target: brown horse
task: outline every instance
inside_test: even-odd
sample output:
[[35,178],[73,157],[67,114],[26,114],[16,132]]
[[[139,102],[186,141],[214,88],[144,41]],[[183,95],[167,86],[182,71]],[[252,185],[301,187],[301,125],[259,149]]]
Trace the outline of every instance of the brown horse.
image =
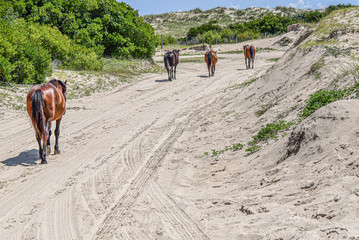
[[168,80],[172,82],[172,78],[176,79],[176,69],[179,62],[179,50],[174,50],[171,52],[167,52],[164,56],[164,64],[166,69],[168,73]]
[[[252,70],[254,66],[255,51],[255,47],[251,45],[244,45],[243,47],[244,51],[245,61],[246,67],[247,69],[250,68],[251,64],[252,61]],[[248,66],[247,63],[247,58],[248,60]]]
[[209,74],[209,78],[211,75],[211,70],[212,72],[212,76],[214,76],[215,70],[215,66],[217,62],[218,61],[217,56],[215,51],[207,51],[204,58],[206,63],[207,63],[208,70]]
[[[27,96],[27,111],[32,121],[32,124],[35,130],[36,137],[39,147],[39,156],[41,159],[41,164],[47,163],[46,154],[50,154],[51,150],[50,146],[51,128],[51,122],[56,121],[55,137],[56,137],[55,145],[55,149],[54,153],[59,154],[60,152],[58,142],[60,131],[60,124],[62,117],[65,113],[66,101],[66,82],[68,81],[62,82],[62,81],[53,79],[46,84],[40,85],[36,85],[31,88]],[[43,146],[41,143],[42,140]]]

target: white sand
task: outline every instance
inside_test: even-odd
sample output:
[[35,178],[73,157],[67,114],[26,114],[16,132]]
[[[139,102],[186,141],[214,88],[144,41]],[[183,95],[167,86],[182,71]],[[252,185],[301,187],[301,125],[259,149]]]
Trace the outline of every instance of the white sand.
[[[245,151],[227,151],[216,159],[203,153],[222,149],[235,143],[246,143],[267,123],[273,122],[280,113],[288,121],[298,118],[296,114],[310,94],[328,86],[333,77],[350,58],[327,57],[320,79],[307,73],[323,54],[323,48],[313,48],[311,52],[305,53],[274,45],[281,37],[250,42],[258,48],[274,48],[275,50],[257,52],[254,68],[246,71],[242,54],[220,54],[224,51],[240,50],[243,44],[215,46],[219,57],[215,77],[208,78],[205,63],[180,63],[175,81],[167,82],[167,74],[152,74],[138,81],[101,93],[68,102],[68,109],[61,126],[60,145],[61,154],[48,156],[48,165],[39,165],[37,145],[29,119],[25,112],[8,113],[0,117],[0,239],[328,239],[359,239],[358,157],[359,147],[359,100],[344,100],[325,106],[300,124],[288,135],[261,145],[261,150],[249,156]],[[273,106],[259,118],[255,114],[264,105],[269,103]],[[241,89],[238,85],[254,78],[258,80]],[[288,33],[294,41],[300,34]],[[279,58],[284,55],[277,63],[267,59]]]

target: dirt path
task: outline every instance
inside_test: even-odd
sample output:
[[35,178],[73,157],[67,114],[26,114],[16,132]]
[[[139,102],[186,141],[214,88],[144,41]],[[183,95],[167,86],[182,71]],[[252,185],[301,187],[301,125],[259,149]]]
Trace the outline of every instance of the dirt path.
[[[60,140],[61,154],[48,156],[48,165],[39,165],[37,145],[30,122],[26,114],[6,115],[0,119],[0,227],[0,235],[2,239],[215,239],[198,220],[195,213],[187,210],[183,205],[191,200],[174,198],[166,189],[171,188],[171,183],[158,182],[158,169],[163,173],[168,168],[163,160],[170,153],[176,151],[173,146],[184,132],[190,134],[189,121],[193,121],[201,110],[208,108],[226,94],[223,89],[261,75],[274,63],[266,59],[279,58],[284,53],[279,51],[259,53],[253,70],[245,70],[241,56],[235,54],[219,55],[216,77],[207,78],[207,70],[204,63],[183,63],[179,65],[177,79],[167,83],[166,75],[151,75],[133,83],[110,91],[68,102],[67,111],[62,122]],[[177,191],[182,191],[180,185]]]

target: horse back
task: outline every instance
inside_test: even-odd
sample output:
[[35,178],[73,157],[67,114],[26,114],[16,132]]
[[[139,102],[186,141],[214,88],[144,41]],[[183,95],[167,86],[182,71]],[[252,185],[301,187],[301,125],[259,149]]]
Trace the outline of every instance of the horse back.
[[216,53],[217,52],[212,51],[212,60],[214,67],[217,62],[218,60]]
[[250,58],[250,51],[248,46],[246,46],[244,50],[244,54],[245,58]]
[[66,101],[65,97],[60,89],[50,85],[47,85],[49,86],[43,88],[42,90],[44,97],[44,112],[45,116],[47,116],[50,121],[54,121],[60,119],[65,112],[66,102]]
[[178,65],[179,61],[179,52],[177,51],[173,51],[174,59],[174,66]]
[[254,58],[255,56],[255,47],[251,45],[249,49],[250,54],[250,58]]

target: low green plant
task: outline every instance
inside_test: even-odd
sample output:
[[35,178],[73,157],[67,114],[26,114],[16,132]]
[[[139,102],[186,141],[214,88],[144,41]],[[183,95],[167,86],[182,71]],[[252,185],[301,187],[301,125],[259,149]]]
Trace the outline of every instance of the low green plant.
[[266,60],[268,60],[268,61],[272,62],[276,62],[281,58],[271,58]]
[[296,122],[287,122],[283,120],[282,120],[267,124],[266,126],[259,130],[259,131],[256,135],[252,137],[253,140],[249,142],[248,141],[248,145],[252,146],[260,142],[266,141],[269,139],[276,139],[278,138],[278,134],[282,131],[287,130]]
[[222,117],[223,118],[224,118],[233,113],[235,113],[235,110],[231,110],[229,111],[223,112],[221,113]]
[[262,115],[272,107],[273,107],[273,103],[271,102],[267,104],[265,104],[260,106],[261,109],[257,110],[255,114],[258,118],[260,116]]
[[249,154],[251,154],[258,151],[260,148],[261,147],[257,145],[253,145],[249,147],[244,151],[251,153]]
[[316,78],[320,78],[321,74],[319,71],[319,69],[320,69],[325,65],[324,58],[325,57],[321,57],[317,62],[312,65],[308,73],[309,74],[314,74]]
[[[236,151],[241,150],[244,146],[244,145],[240,143],[235,143],[237,144],[232,144],[232,146],[230,147],[226,147],[222,149],[218,150],[214,149],[211,150],[211,156],[216,158],[217,160],[218,158],[221,154],[222,154],[227,151]],[[205,152],[204,155],[208,156],[210,155],[209,152]]]
[[[197,57],[181,58],[180,61],[182,63],[205,63],[204,59],[201,55],[201,57]],[[161,63],[163,62],[162,60]]]
[[306,102],[307,105],[304,108],[298,115],[299,117],[303,119],[308,117],[318,109],[328,104],[341,99],[349,95],[354,89],[353,90],[349,89],[345,89],[343,90],[339,89],[337,90],[321,90],[314,94],[310,95],[310,97]]
[[233,85],[228,87],[224,89],[224,93],[225,92],[228,90],[233,90],[243,88],[250,85],[251,84],[257,80],[259,78],[253,78],[245,82],[238,84]]
[[245,52],[242,50],[234,50],[232,51],[226,51],[220,53],[222,54],[242,54]]

